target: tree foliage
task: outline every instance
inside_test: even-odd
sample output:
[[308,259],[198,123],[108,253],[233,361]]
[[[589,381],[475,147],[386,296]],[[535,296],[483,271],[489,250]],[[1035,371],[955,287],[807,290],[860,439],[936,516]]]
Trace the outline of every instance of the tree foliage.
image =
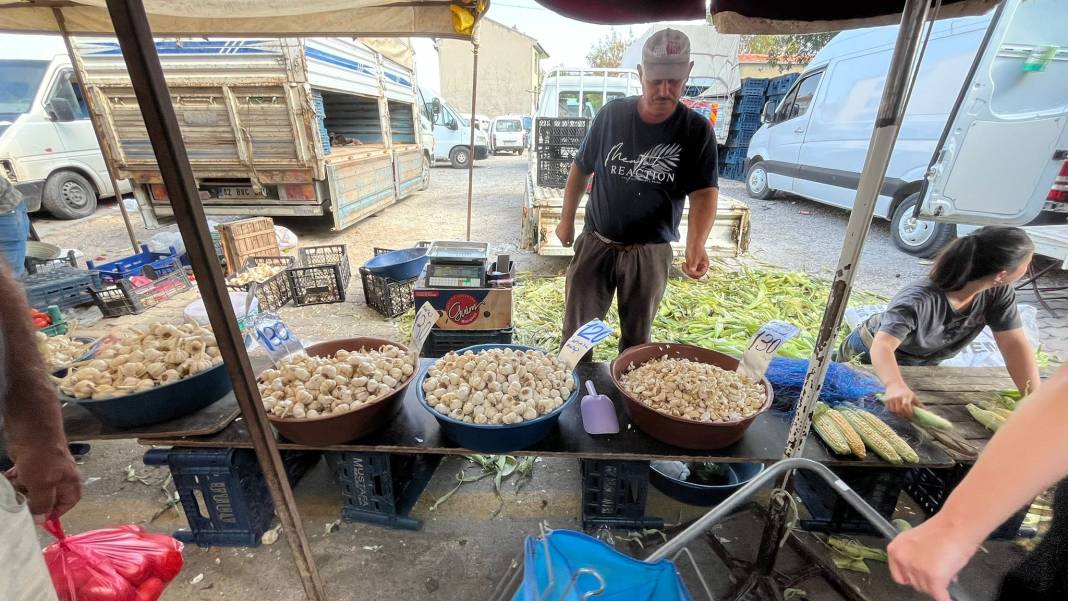
[[624,53],[626,49],[634,40],[634,34],[629,30],[625,36],[620,34],[614,27],[610,32],[594,43],[591,47],[586,57],[587,62],[590,67],[601,68],[616,68],[621,67]]
[[767,35],[751,35],[743,36],[742,43],[743,52],[747,53],[768,55],[769,63],[774,66],[784,67],[790,65],[806,63],[835,36],[838,32],[826,32],[813,34]]

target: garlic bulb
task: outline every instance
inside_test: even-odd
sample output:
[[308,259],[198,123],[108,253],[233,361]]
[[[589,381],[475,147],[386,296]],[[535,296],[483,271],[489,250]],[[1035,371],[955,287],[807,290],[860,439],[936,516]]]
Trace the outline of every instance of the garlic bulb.
[[713,365],[682,359],[673,359],[665,356],[642,364],[636,367],[632,365],[620,378],[620,383],[624,391],[637,400],[657,411],[671,416],[699,422],[717,422],[736,421],[747,418],[758,412],[767,400],[766,392],[762,383],[750,381],[735,371],[728,371]]

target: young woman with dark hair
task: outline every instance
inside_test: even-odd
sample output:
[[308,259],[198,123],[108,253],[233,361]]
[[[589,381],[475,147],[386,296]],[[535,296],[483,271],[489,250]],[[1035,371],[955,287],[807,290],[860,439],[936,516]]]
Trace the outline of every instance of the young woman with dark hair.
[[1022,394],[1035,391],[1039,384],[1039,373],[1033,350],[1024,332],[1017,308],[1013,284],[1025,274],[1034,252],[1034,244],[1020,228],[987,226],[953,242],[940,253],[928,277],[907,286],[894,297],[885,311],[861,323],[842,343],[838,358],[842,362],[855,358],[872,365],[886,389],[886,405],[895,413],[909,417],[918,399],[902,378],[898,365],[935,365],[955,355],[977,337],[985,326],[990,326],[1010,374]]

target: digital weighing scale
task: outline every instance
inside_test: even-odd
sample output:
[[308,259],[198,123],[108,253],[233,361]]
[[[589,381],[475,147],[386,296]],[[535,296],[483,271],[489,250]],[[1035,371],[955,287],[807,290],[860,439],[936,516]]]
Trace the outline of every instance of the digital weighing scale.
[[427,265],[425,287],[460,288],[478,288],[486,286],[486,269],[489,247],[488,243],[468,242],[437,241],[432,243],[427,254],[429,261]]

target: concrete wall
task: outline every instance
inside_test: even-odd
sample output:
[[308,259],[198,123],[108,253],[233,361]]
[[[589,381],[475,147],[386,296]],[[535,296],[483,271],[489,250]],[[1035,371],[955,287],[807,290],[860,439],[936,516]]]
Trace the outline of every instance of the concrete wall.
[[[488,19],[483,19],[479,31],[479,60],[477,113],[491,117],[509,114],[530,115],[535,105],[540,78],[540,60],[534,39]],[[469,114],[471,103],[472,65],[472,47],[470,43],[453,40],[442,40],[438,43],[441,95],[464,115]]]

